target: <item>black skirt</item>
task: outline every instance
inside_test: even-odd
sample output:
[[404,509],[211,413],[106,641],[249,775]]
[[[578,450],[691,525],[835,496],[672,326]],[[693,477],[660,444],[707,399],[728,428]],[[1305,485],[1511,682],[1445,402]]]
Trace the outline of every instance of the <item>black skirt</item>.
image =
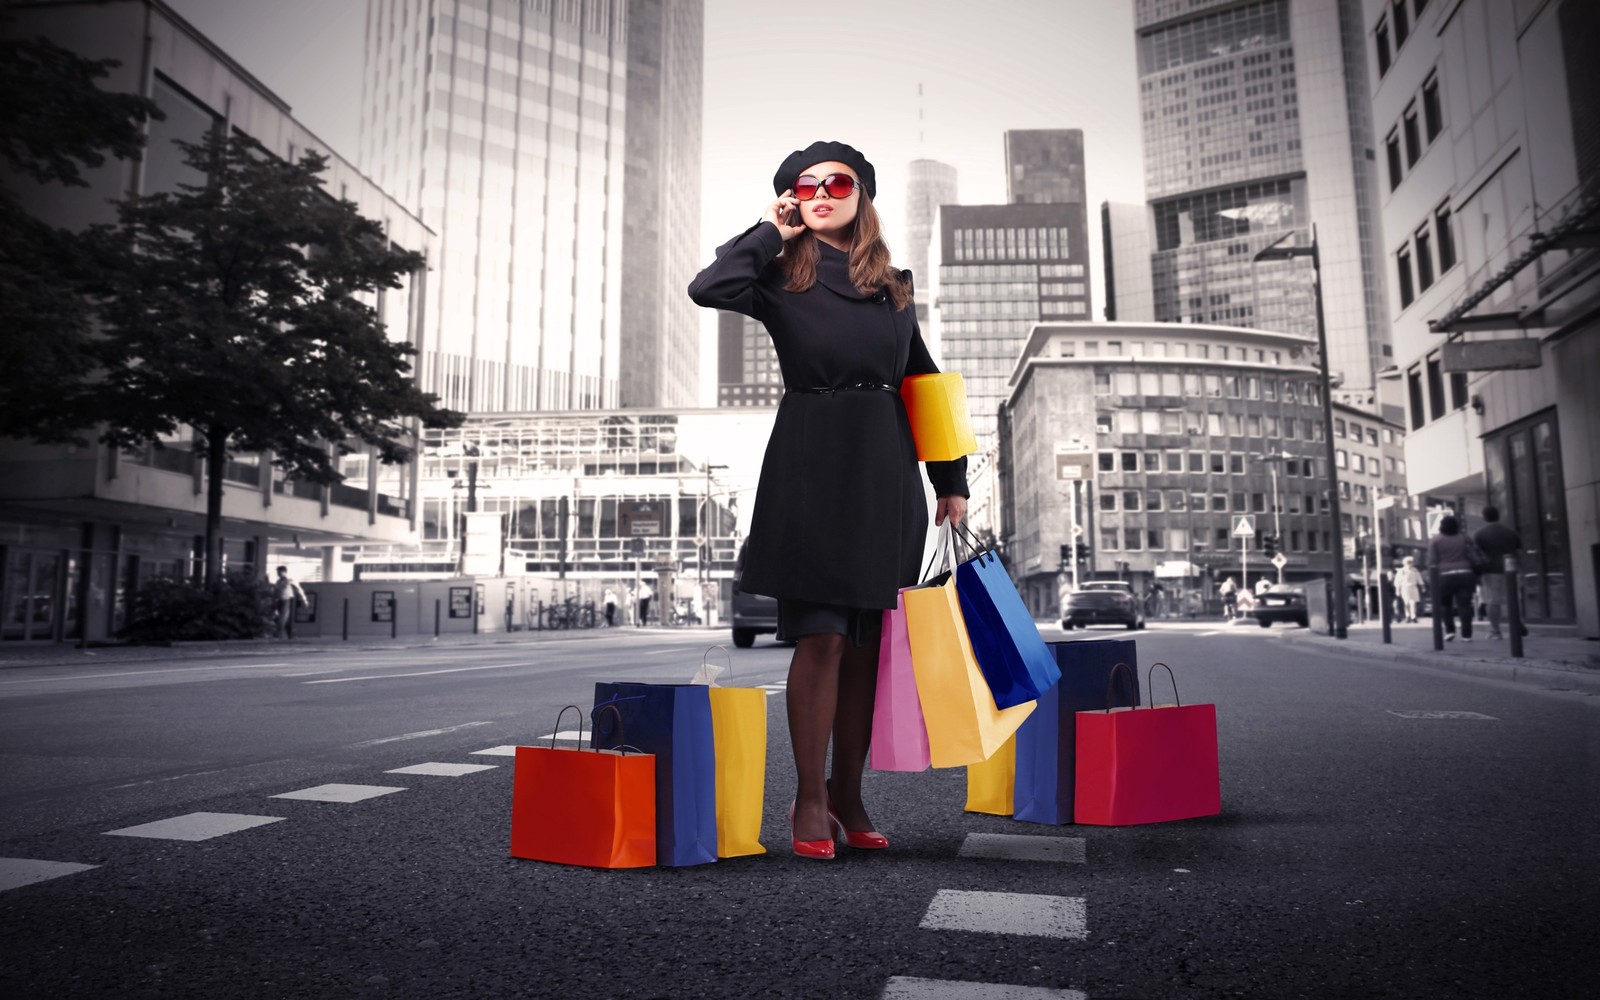
[[793,641],[805,635],[828,633],[846,636],[856,648],[876,647],[880,641],[883,610],[812,602],[799,599],[778,598],[778,620],[776,637],[778,641]]

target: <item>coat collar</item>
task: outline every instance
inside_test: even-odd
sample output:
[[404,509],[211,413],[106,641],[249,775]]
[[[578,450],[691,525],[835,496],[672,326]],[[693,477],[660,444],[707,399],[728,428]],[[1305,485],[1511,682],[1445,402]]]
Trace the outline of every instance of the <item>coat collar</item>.
[[817,267],[817,281],[831,291],[843,297],[858,300],[866,300],[874,297],[869,293],[863,293],[851,282],[849,272],[849,256],[847,252],[836,249],[822,241],[816,240],[821,255]]

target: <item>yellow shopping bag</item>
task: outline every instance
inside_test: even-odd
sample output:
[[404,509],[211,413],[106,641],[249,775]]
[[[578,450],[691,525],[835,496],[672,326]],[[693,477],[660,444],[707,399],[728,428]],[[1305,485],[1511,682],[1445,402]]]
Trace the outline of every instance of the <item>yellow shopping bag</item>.
[[[714,743],[717,838],[717,856],[723,858],[767,853],[760,840],[763,813],[767,739],[767,696],[765,690],[710,686],[709,693]],[[703,656],[701,677],[710,682]],[[727,655],[731,677],[731,655],[720,645],[710,649],[721,649]]]
[[979,763],[990,758],[1009,740],[1037,703],[1031,700],[1005,709],[999,709],[976,661],[961,612],[952,574],[939,583],[903,591],[914,674],[928,732],[931,767],[953,767]]
[[962,376],[957,372],[909,375],[902,380],[900,392],[908,413],[919,461],[949,461],[977,452],[977,442],[970,418]]
[[1014,734],[989,760],[967,766],[968,789],[964,811],[1013,817],[1016,761],[1016,738]]

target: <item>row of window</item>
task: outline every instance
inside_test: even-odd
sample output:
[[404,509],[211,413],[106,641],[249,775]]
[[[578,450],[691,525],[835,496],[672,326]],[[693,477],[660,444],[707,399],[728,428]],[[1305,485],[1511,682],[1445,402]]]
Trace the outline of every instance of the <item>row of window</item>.
[[1396,252],[1396,262],[1401,309],[1406,308],[1435,282],[1435,255],[1437,255],[1437,273],[1441,275],[1455,265],[1458,260],[1451,226],[1452,214],[1447,200],[1433,211],[1431,222],[1425,221],[1413,234],[1412,238]]
[[[1132,357],[1212,359],[1214,346],[1216,360],[1227,361],[1248,362],[1252,361],[1252,349],[1237,346],[1182,343],[1170,343],[1163,341],[1127,341],[1113,340],[1102,342],[1095,340],[1080,340],[1063,338],[1058,343],[1058,356],[1064,358],[1089,357]],[[1263,349],[1253,349],[1253,363],[1282,365],[1282,352]]]
[[1280,397],[1285,402],[1319,406],[1321,396],[1314,382],[1254,376],[1226,376],[1209,374],[1165,372],[1111,372],[1097,371],[1094,375],[1094,390],[1097,395],[1193,397],[1260,399],[1276,402]]
[[954,256],[956,260],[1013,260],[1019,258],[1065,259],[1072,256],[1067,227],[985,227],[981,228],[959,228],[954,231]]
[[[1097,464],[1099,472],[1146,473],[1186,473],[1191,474],[1244,475],[1247,471],[1245,454],[1239,452],[1225,453],[1219,449],[1208,452],[1204,450],[1180,451],[1120,451],[1102,450],[1097,453]],[[1325,459],[1288,457],[1281,460],[1284,477],[1326,478]],[[1348,453],[1342,449],[1335,452],[1336,467],[1376,477],[1380,475],[1379,456]],[[1405,475],[1405,461],[1392,456],[1383,456],[1383,470],[1399,475]]]
[[[1189,530],[1180,528],[1130,528],[1104,528],[1100,529],[1100,550],[1134,552],[1145,551],[1185,553],[1191,551]],[[1284,550],[1291,552],[1308,552],[1331,551],[1331,532],[1325,531],[1320,532],[1313,530],[1290,529],[1285,531]],[[1238,547],[1228,526],[1208,529],[1194,529],[1194,549],[1208,548],[1208,541],[1217,550],[1226,550]],[[1251,547],[1260,550],[1259,542]]]
[[1426,78],[1421,91],[1420,102],[1421,121],[1419,126],[1419,98],[1408,102],[1403,111],[1400,123],[1390,130],[1385,141],[1388,171],[1391,191],[1398,188],[1404,178],[1442,131],[1442,111],[1438,74],[1436,70]]
[[[1391,11],[1380,18],[1374,32],[1376,54],[1380,78],[1387,73],[1392,64],[1391,38],[1394,52],[1398,52],[1410,35],[1412,23],[1420,17],[1429,0],[1390,0]],[[1391,17],[1393,29],[1391,37]]]
[[[1102,512],[1141,512],[1182,511],[1228,513],[1269,513],[1269,495],[1262,493],[1210,493],[1203,491],[1116,491],[1100,490],[1098,508]],[[1279,513],[1313,515],[1317,513],[1317,494],[1308,493],[1279,492]],[[1324,500],[1321,511],[1327,512],[1331,506]]]
[[1418,364],[1413,364],[1406,372],[1411,430],[1418,430],[1430,421],[1441,419],[1449,412],[1464,408],[1469,402],[1468,378],[1465,372],[1448,372],[1449,393],[1447,399],[1445,374],[1439,352],[1435,351]]

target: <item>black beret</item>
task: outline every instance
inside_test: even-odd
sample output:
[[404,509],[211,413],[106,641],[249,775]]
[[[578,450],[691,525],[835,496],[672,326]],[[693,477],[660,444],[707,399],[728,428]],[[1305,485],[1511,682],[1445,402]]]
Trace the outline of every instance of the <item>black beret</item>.
[[784,159],[773,179],[775,194],[780,195],[791,188],[803,169],[818,163],[832,161],[843,163],[853,169],[870,199],[875,199],[876,188],[874,167],[861,153],[851,146],[837,141],[817,141],[800,150],[795,150]]

